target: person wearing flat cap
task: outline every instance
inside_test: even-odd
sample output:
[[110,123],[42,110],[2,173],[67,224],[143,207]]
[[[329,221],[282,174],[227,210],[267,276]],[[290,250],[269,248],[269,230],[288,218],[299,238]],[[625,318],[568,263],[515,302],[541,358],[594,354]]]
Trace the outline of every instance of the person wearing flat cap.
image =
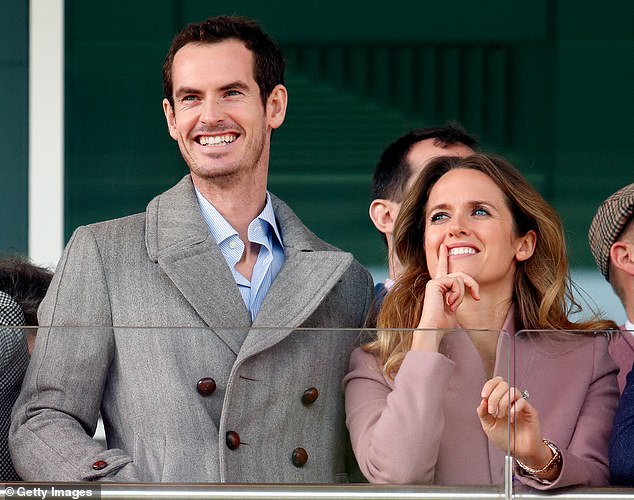
[[597,211],[589,230],[590,247],[599,270],[611,285],[624,306],[627,318],[626,323],[621,326],[622,331],[610,344],[610,352],[620,371],[618,377],[619,387],[622,393],[617,410],[610,442],[609,457],[611,484],[634,486],[634,413],[634,372],[632,368],[634,360],[634,182],[620,189],[604,201]]
[[621,330],[628,330],[633,333],[624,332],[616,337],[610,344],[610,352],[620,371],[618,376],[619,390],[623,392],[627,376],[631,369],[634,360],[634,201],[634,183],[622,188],[606,199],[598,209],[593,219],[588,233],[590,248],[600,272],[611,285],[624,306],[628,322],[621,326]]

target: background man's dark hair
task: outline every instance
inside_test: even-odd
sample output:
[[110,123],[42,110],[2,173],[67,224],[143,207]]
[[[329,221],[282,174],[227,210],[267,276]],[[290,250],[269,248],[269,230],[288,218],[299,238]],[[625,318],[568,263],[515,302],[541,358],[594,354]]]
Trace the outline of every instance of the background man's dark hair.
[[426,139],[435,139],[434,144],[444,147],[459,143],[476,150],[478,143],[476,138],[469,134],[458,124],[454,122],[450,122],[440,127],[423,128],[415,129],[400,137],[388,146],[381,156],[373,174],[371,199],[386,199],[399,202],[403,201],[406,186],[411,174],[411,166],[408,162],[407,157],[413,145]]
[[26,326],[38,326],[37,311],[39,306],[47,291],[54,273],[48,269],[34,265],[25,258],[17,256],[0,257],[0,290],[10,295],[21,308],[24,314]]
[[173,95],[172,66],[174,57],[177,51],[189,43],[217,43],[231,39],[240,40],[254,55],[254,78],[258,84],[262,101],[265,107],[268,98],[275,86],[284,83],[285,62],[281,50],[261,28],[255,21],[241,16],[217,16],[198,23],[189,24],[179,33],[174,38],[164,62],[162,71],[164,96],[174,108]]

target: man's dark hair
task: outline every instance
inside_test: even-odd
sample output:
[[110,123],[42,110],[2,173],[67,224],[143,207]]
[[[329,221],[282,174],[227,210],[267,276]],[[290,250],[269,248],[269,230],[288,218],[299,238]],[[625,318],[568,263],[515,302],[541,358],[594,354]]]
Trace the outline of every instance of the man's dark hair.
[[411,175],[411,166],[408,162],[407,157],[413,145],[426,139],[435,139],[434,143],[439,146],[445,147],[457,144],[462,144],[473,149],[479,147],[476,138],[469,134],[457,122],[450,122],[440,127],[421,128],[413,130],[397,139],[387,147],[381,156],[373,174],[371,199],[387,199],[399,202],[403,200],[407,183]]
[[285,62],[280,49],[255,21],[241,16],[217,16],[198,23],[190,24],[174,37],[162,68],[164,96],[174,108],[173,93],[172,68],[174,57],[178,50],[190,43],[211,44],[233,39],[243,42],[246,48],[252,52],[254,57],[254,78],[258,85],[262,101],[265,107],[268,98],[275,86],[284,83]]
[[23,312],[26,326],[38,326],[37,311],[39,306],[47,291],[54,273],[46,268],[33,265],[28,259],[17,256],[0,257],[0,290],[11,296],[16,303],[20,306]]

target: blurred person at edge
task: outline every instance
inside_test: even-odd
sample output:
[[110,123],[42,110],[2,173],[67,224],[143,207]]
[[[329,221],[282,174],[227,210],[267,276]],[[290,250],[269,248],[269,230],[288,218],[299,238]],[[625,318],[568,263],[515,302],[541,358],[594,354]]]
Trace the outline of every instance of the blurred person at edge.
[[[388,295],[379,314],[377,339],[352,352],[349,374],[344,379],[347,421],[355,456],[364,475],[372,482],[453,485],[503,484],[505,452],[509,446],[515,457],[514,472],[518,480],[540,490],[576,485],[604,485],[608,483],[608,442],[618,395],[615,365],[608,352],[608,336],[589,332],[617,327],[613,322],[596,319],[574,324],[567,316],[576,304],[571,293],[563,229],[558,215],[512,166],[496,156],[473,155],[465,158],[441,157],[427,165],[405,199],[395,227],[395,249],[405,269]],[[516,376],[515,387],[508,385],[508,365]],[[524,329],[550,332],[520,333]],[[421,330],[387,331],[392,328]]]
[[35,329],[15,328],[19,326],[37,326],[37,310],[48,289],[53,273],[48,269],[34,265],[26,258],[16,255],[0,257],[0,481],[15,481],[20,479],[11,462],[7,439],[9,431],[11,411],[18,396],[27,367],[35,336]]
[[[271,135],[284,121],[287,105],[282,52],[254,21],[239,16],[219,16],[189,25],[174,38],[163,67],[163,109],[170,136],[176,141],[190,173],[170,189],[152,200],[144,213],[78,228],[66,247],[51,286],[38,314],[41,324],[67,327],[40,330],[21,393],[14,409],[9,443],[14,466],[23,479],[41,481],[329,483],[348,481],[350,468],[341,385],[356,338],[337,329],[361,327],[371,304],[373,283],[369,273],[349,255],[318,239],[283,202],[267,191]],[[92,438],[100,409],[106,434],[107,448]],[[329,329],[310,335],[296,327]],[[158,329],[125,326],[170,327]]]
[[0,481],[16,481],[21,479],[12,466],[7,440],[9,430],[11,410],[19,394],[22,381],[28,365],[29,358],[26,338],[22,328],[15,328],[15,325],[24,325],[24,315],[20,307],[10,295],[0,290]]
[[618,375],[619,387],[622,393],[625,386],[627,375],[630,371],[634,362],[634,224],[633,220],[634,208],[634,183],[620,189],[604,201],[597,211],[590,226],[588,235],[591,250],[598,269],[604,277],[610,284],[624,306],[627,319],[620,329],[630,331],[614,336],[609,345],[610,352],[620,370]]
[[611,339],[610,346],[611,355],[620,368],[618,380],[622,392],[614,421],[614,426],[610,443],[610,464],[611,480],[614,485],[634,486],[634,385],[634,372],[632,368],[634,359],[634,183],[620,189],[605,200],[598,209],[589,229],[589,240],[591,250],[599,270],[612,287],[624,306],[627,319],[620,332]]
[[[17,255],[8,255],[0,258],[0,290],[8,294],[12,299],[16,301],[23,313],[25,326],[38,326],[38,321],[37,315],[39,306],[46,294],[54,273],[48,268],[33,264],[28,257]],[[26,333],[27,342],[29,353],[33,350],[36,329],[29,329]]]

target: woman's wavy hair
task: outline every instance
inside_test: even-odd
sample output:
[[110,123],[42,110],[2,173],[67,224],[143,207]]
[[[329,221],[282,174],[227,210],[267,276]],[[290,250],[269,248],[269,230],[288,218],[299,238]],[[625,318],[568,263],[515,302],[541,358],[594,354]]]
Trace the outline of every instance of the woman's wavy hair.
[[[502,192],[512,216],[516,233],[523,236],[532,229],[537,236],[535,252],[529,259],[516,263],[513,298],[515,312],[516,330],[596,330],[617,328],[614,322],[597,319],[575,322],[568,320],[568,314],[582,310],[573,295],[562,223],[557,213],[514,167],[501,158],[491,155],[475,154],[468,157],[439,157],[430,162],[422,172],[408,194],[402,206],[394,228],[395,250],[404,267],[404,271],[386,297],[379,313],[377,324],[378,330],[377,339],[367,344],[365,349],[379,356],[387,374],[396,374],[406,352],[410,349],[412,338],[411,329],[418,325],[422,311],[426,284],[431,278],[427,265],[424,245],[425,231],[425,209],[432,188],[443,175],[454,169],[472,169],[483,173],[493,180]],[[385,331],[385,329],[409,329],[398,331]]]

